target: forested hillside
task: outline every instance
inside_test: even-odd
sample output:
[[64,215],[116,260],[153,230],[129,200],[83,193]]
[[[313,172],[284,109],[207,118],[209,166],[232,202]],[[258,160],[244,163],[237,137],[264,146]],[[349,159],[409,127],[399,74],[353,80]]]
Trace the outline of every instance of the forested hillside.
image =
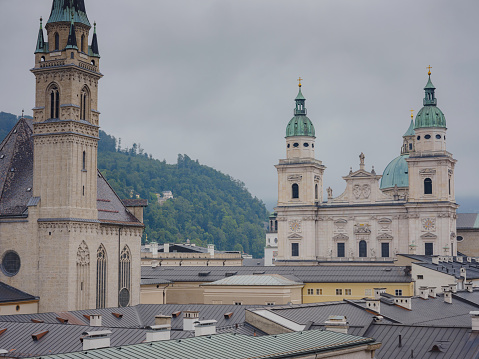
[[[193,243],[200,245],[214,243],[219,250],[240,250],[262,258],[265,239],[263,223],[267,221],[268,213],[263,203],[249,193],[242,182],[191,159],[186,155],[178,155],[177,164],[170,164],[154,159],[135,144],[129,149],[120,148],[115,138],[101,131],[98,156],[98,167],[121,198],[130,198],[138,196],[148,199],[149,205],[145,210],[144,220],[146,228],[143,240],[165,242],[184,242],[188,239]],[[3,139],[18,119],[13,115],[0,113],[0,139]],[[159,204],[157,195],[164,191],[172,191],[174,198]]]

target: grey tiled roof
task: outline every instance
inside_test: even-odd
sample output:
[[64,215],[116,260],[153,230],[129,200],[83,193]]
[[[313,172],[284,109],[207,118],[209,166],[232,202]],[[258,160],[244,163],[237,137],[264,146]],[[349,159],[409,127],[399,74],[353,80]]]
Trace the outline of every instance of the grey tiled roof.
[[122,201],[125,206],[130,207],[147,207],[148,205],[148,200],[146,199],[123,199]]
[[463,229],[479,229],[479,214],[475,213],[458,213],[457,216],[456,227],[458,230]]
[[237,275],[229,277],[224,278],[214,282],[203,284],[206,286],[212,286],[216,285],[227,286],[291,286],[303,284],[299,281],[294,281],[280,275],[276,274],[266,275]]
[[260,266],[260,267],[264,266],[264,258],[260,259],[250,258],[243,258],[243,266],[249,267],[250,266]]
[[0,282],[0,303],[19,302],[38,300],[39,298],[24,292],[20,290],[10,286],[2,282]]
[[357,283],[408,283],[412,281],[411,277],[405,274],[404,267],[364,266],[286,266],[260,267],[230,266],[217,267],[213,266],[205,267],[192,267],[188,266],[174,267],[162,267],[160,266],[155,268],[144,266],[142,268],[142,279],[155,279],[168,280],[174,282],[211,282],[219,280],[232,275],[268,274],[292,275],[305,283],[338,283],[342,282]]
[[[150,358],[165,359],[180,358],[213,359],[278,358],[294,357],[309,354],[322,353],[345,348],[351,348],[374,342],[374,339],[358,337],[330,331],[313,330],[315,331],[286,333],[272,336],[254,337],[229,334],[206,336],[186,339],[179,341],[173,341],[159,342],[122,347],[121,351],[115,348],[100,349],[88,352],[88,358],[112,358]],[[45,358],[51,358],[66,359],[83,357],[85,354],[75,353],[60,355]]]
[[[471,331],[470,327],[458,328],[413,326],[388,324],[372,324],[366,332],[364,336],[369,336],[374,338],[383,345],[376,352],[376,359],[398,359],[411,358],[411,351],[413,354],[413,358],[430,359],[445,358],[477,359],[479,355],[479,332],[475,332]],[[436,345],[440,352],[432,351],[434,345]],[[402,347],[399,346],[399,335],[401,335]]]

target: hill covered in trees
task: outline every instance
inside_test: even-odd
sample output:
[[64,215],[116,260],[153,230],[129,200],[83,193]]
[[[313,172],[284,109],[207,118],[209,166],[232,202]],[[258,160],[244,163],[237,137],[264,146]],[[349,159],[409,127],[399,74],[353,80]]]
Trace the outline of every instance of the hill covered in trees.
[[[178,155],[177,164],[170,164],[153,158],[135,144],[130,148],[122,149],[114,137],[100,131],[98,158],[98,167],[120,198],[134,198],[138,195],[149,200],[149,206],[144,210],[145,233],[143,240],[175,243],[184,242],[188,239],[193,243],[204,246],[213,242],[218,250],[240,250],[262,258],[265,239],[264,224],[267,220],[268,213],[263,202],[251,195],[242,182],[191,159],[186,155]],[[4,138],[18,120],[16,116],[1,112],[0,117],[0,141]],[[160,204],[157,196],[164,191],[171,191],[174,197]]]

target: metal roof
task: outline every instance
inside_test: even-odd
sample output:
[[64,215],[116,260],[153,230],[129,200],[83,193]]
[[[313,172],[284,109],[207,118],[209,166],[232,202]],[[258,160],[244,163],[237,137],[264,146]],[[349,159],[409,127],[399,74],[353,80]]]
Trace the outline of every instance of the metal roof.
[[475,213],[457,213],[457,217],[456,226],[457,230],[464,229],[479,229],[479,214]]
[[[471,259],[471,262],[467,262],[467,257],[456,256],[458,257],[447,257],[452,259],[452,261],[445,261],[441,260],[438,264],[432,264],[432,256],[419,255],[415,255],[401,254],[401,256],[417,260],[414,264],[439,272],[450,275],[458,279],[462,277],[460,271],[463,267],[466,271],[466,279],[479,279],[479,263],[475,259]],[[457,258],[462,258],[462,262],[458,261]]]
[[[375,339],[358,337],[330,331],[315,331],[297,332],[260,337],[253,337],[229,334],[205,336],[180,340],[140,344],[118,348],[111,348],[88,351],[88,358],[133,358],[180,359],[193,357],[197,359],[214,359],[279,358],[292,358],[302,356],[309,353],[321,353],[346,348],[351,348],[373,343]],[[85,358],[84,352],[42,357],[47,358],[65,359]]]
[[[292,275],[304,283],[409,283],[412,281],[411,277],[405,274],[405,267],[393,266],[388,267],[382,266],[283,266],[261,267],[229,266],[216,267],[212,266],[207,267],[201,266],[160,267],[153,268],[150,266],[142,266],[142,270],[141,275],[142,279],[153,279],[168,280],[172,282],[213,282],[229,276],[240,275],[279,274],[286,277]],[[200,272],[210,272],[206,276],[204,273],[200,275]]]
[[[398,359],[411,358],[411,352],[414,358],[428,359],[447,358],[477,359],[479,354],[479,332],[473,331],[469,328],[426,327],[418,326],[411,326],[392,324],[380,324],[374,323],[367,331],[365,335],[373,337],[382,344],[381,348],[376,351],[376,359]],[[399,335],[401,335],[401,342],[402,346],[399,346]]]
[[31,301],[38,301],[39,298],[24,292],[16,288],[10,286],[0,281],[0,303],[20,302]]
[[229,277],[224,278],[214,282],[203,284],[206,286],[213,286],[217,285],[228,286],[295,286],[300,285],[303,283],[290,280],[280,275],[276,274],[269,275],[236,275]]

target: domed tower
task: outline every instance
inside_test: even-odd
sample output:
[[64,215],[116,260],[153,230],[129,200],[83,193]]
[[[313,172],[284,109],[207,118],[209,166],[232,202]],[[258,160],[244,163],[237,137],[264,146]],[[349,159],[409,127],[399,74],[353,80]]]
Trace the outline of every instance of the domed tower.
[[286,129],[286,159],[279,160],[279,164],[275,166],[278,172],[278,202],[276,210],[278,217],[278,260],[311,259],[316,259],[316,210],[323,200],[323,174],[325,169],[321,161],[314,159],[315,139],[315,130],[313,124],[306,115],[305,99],[301,90],[301,79],[300,79],[298,95],[295,100],[296,104],[294,111],[294,116],[289,122]]
[[380,189],[385,193],[391,195],[398,195],[400,199],[407,197],[409,187],[408,166],[406,159],[409,158],[410,152],[414,151],[414,137],[415,137],[413,116],[411,113],[411,122],[409,128],[403,136],[403,144],[401,148],[401,155],[392,160],[384,170],[380,185]]
[[414,127],[415,137],[414,147],[407,160],[409,176],[409,197],[406,206],[408,210],[410,247],[416,254],[433,255],[456,255],[457,251],[456,240],[456,210],[459,206],[455,203],[454,184],[454,170],[456,162],[451,153],[446,151],[446,122],[444,114],[437,106],[437,100],[435,96],[435,88],[431,80],[431,71],[425,88],[425,96],[422,109],[417,114]]

